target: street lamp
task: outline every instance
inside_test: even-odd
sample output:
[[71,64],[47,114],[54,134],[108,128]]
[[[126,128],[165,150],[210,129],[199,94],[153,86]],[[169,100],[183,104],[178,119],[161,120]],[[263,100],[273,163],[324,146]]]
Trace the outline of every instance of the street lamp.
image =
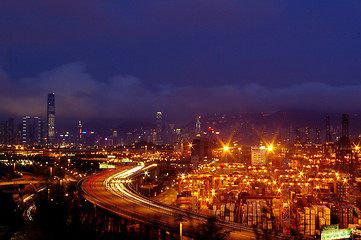
[[223,146],[223,151],[222,155],[223,159],[224,162],[228,162],[228,155],[230,155],[230,147],[226,145]]
[[273,145],[272,144],[268,146],[267,150],[270,152],[273,150]]
[[180,240],[182,240],[183,236],[182,238],[183,235],[182,234],[182,226],[183,224],[182,223],[187,221],[187,220],[182,218],[182,217],[179,218],[174,221],[178,221],[177,222],[179,221],[180,227]]

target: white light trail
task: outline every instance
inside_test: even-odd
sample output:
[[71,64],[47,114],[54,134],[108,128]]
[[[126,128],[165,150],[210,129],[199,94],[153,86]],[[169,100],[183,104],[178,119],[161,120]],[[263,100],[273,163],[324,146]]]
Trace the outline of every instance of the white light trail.
[[31,212],[34,207],[36,207],[35,204],[31,206],[30,206],[27,211],[27,216],[31,222],[32,220],[33,222],[33,219],[31,215]]

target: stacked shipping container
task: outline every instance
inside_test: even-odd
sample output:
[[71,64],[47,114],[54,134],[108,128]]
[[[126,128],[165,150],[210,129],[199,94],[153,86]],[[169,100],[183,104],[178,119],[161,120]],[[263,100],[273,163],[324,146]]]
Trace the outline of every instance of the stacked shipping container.
[[316,235],[316,229],[320,230],[323,226],[332,224],[331,223],[331,213],[330,209],[325,206],[321,205],[312,205],[309,207],[304,207],[303,210],[300,209],[297,214],[297,226],[300,233],[304,235]]

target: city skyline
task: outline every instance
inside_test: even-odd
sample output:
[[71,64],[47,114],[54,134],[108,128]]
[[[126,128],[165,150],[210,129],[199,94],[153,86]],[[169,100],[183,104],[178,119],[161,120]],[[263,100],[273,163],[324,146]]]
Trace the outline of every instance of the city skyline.
[[[22,144],[28,146],[57,146],[68,147],[72,145],[103,146],[125,147],[123,146],[151,144],[160,146],[177,144],[193,138],[215,140],[227,142],[232,141],[247,145],[270,144],[292,144],[310,146],[317,146],[329,142],[339,142],[344,133],[344,117],[347,116],[349,128],[347,135],[356,145],[361,135],[361,115],[355,114],[343,114],[323,115],[319,113],[301,112],[280,112],[272,114],[254,114],[234,115],[216,114],[205,116],[199,116],[182,125],[168,122],[161,111],[153,115],[153,125],[129,128],[122,126],[106,128],[106,125],[99,124],[95,126],[78,120],[77,126],[72,125],[68,128],[52,128],[53,132],[52,140],[49,140],[48,133],[49,128],[46,124],[47,120],[43,120],[37,116],[23,116],[20,122],[13,118],[0,122],[0,144]],[[49,97],[55,97],[52,93]]]
[[361,1],[354,0],[302,1],[262,0],[185,0],[180,1],[148,0],[126,1],[122,0],[35,0],[31,1],[0,1],[0,239],[85,239],[89,240],[142,239],[246,240],[251,239],[361,239]]
[[1,3],[2,29],[0,67],[0,81],[2,85],[0,115],[21,117],[27,115],[44,117],[44,96],[50,92],[55,92],[57,96],[57,120],[67,119],[100,122],[107,120],[122,122],[138,121],[142,122],[153,121],[154,112],[162,111],[170,121],[183,123],[197,116],[215,113],[235,114],[253,112],[275,112],[287,109],[320,111],[328,113],[361,112],[360,102],[361,52],[361,29],[360,2],[327,1],[327,5],[313,1],[297,2],[259,1],[226,2],[222,1],[187,1],[171,4],[160,1],[129,3],[110,1],[106,3],[91,1],[73,3],[52,1],[38,1],[32,4],[11,2]]

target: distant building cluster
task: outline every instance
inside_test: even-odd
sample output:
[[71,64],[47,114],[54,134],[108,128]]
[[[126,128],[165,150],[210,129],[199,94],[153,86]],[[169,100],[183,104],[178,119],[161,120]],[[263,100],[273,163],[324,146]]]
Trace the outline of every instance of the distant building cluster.
[[0,143],[4,145],[13,145],[36,146],[42,146],[46,144],[52,145],[54,143],[55,135],[55,93],[48,94],[47,105],[47,126],[45,123],[40,117],[36,116],[33,117],[29,116],[24,116],[21,121],[17,126],[15,123],[14,118],[10,118],[6,121],[0,124]]
[[[88,127],[86,121],[77,121],[72,129],[64,130],[56,128],[55,93],[47,94],[46,116],[43,120],[40,116],[23,116],[18,124],[13,117],[0,123],[0,144],[5,145],[43,146],[65,148],[94,148],[107,147],[111,148],[142,145],[163,146],[172,146],[176,152],[189,152],[191,156],[191,162],[200,163],[213,159],[211,153],[214,149],[221,148],[227,145],[233,154],[246,155],[252,165],[263,166],[267,165],[270,160],[267,156],[267,144],[292,144],[299,148],[321,147],[324,143],[333,144],[333,140],[338,141],[336,137],[341,134],[342,130],[340,126],[335,127],[330,124],[330,116],[326,117],[326,129],[321,129],[317,127],[294,127],[292,122],[278,126],[276,124],[283,116],[262,114],[257,116],[251,115],[233,115],[215,114],[203,117],[198,116],[187,124],[179,125],[168,122],[165,114],[161,111],[155,112],[151,128],[137,128],[131,131],[122,129],[111,129],[107,131],[99,132]],[[234,161],[225,154],[225,159],[230,162]],[[345,149],[347,144],[341,137]],[[237,146],[247,146],[240,150]]]
[[22,120],[21,131],[21,144],[26,146],[31,145],[43,145],[45,140],[45,134],[44,121],[42,121],[39,117],[35,117],[31,118],[30,116],[24,116]]

